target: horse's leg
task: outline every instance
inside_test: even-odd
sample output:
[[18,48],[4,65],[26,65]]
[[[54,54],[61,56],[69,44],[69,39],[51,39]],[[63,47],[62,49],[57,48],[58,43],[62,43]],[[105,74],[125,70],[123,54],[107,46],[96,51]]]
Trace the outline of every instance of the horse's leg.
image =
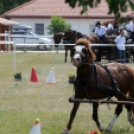
[[133,115],[132,106],[130,105],[125,105],[125,106],[127,110],[128,120],[134,127],[134,119]]
[[106,133],[110,134],[113,126],[116,120],[122,111],[122,104],[118,104],[115,110],[115,112],[114,116],[108,126],[106,130]]
[[55,45],[56,51],[57,54],[58,52],[58,45]]
[[79,107],[80,103],[81,102],[74,102],[74,105],[71,112],[69,121],[67,125],[62,134],[69,134],[69,130],[70,130],[74,119],[77,111]]
[[57,49],[56,53],[58,53],[59,48],[57,44]]
[[70,51],[70,62],[72,62],[71,53],[71,48]]
[[103,127],[101,123],[99,122],[98,117],[98,108],[99,104],[97,103],[93,103],[93,113],[92,117],[100,131],[102,132],[103,131]]
[[65,50],[65,58],[64,62],[67,62],[68,50]]

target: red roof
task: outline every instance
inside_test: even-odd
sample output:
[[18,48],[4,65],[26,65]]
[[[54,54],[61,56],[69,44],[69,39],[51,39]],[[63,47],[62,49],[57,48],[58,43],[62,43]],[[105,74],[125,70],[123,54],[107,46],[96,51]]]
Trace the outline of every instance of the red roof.
[[[98,6],[98,7],[93,8],[89,8],[87,12],[82,15],[80,14],[81,8],[81,7],[72,8],[67,4],[69,3],[65,3],[65,0],[30,0],[32,1],[28,2],[25,4],[7,12],[3,14],[6,17],[13,18],[11,17],[18,18],[49,18],[53,15],[60,16],[67,18],[83,18],[87,19],[89,18],[94,19],[98,18],[107,19],[114,18],[114,15],[110,15],[106,13],[108,13],[108,6],[106,0],[101,0],[101,2]],[[131,14],[133,12],[131,11],[126,12],[128,13],[123,13],[123,15]]]

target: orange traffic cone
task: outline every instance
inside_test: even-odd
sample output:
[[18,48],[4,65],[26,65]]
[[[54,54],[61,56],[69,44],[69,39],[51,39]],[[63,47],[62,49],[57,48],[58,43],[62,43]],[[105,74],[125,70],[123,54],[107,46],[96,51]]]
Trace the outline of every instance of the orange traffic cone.
[[37,118],[32,128],[33,129],[31,129],[29,134],[41,134],[40,123],[39,119]]
[[32,68],[31,75],[30,82],[37,82],[38,84],[39,80],[38,77],[34,68]]

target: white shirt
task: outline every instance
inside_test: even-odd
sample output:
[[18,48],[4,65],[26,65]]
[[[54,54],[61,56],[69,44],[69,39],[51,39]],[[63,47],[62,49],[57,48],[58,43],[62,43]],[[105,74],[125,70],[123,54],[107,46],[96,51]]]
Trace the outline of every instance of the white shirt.
[[134,32],[134,23],[132,21],[128,26],[128,30],[132,32]]
[[108,30],[114,30],[114,28],[112,24],[110,22],[107,27],[108,27]]
[[95,27],[95,32],[94,33],[99,36],[105,35],[107,30],[107,27],[103,26],[99,27],[101,28]]
[[120,35],[116,37],[114,41],[116,44],[117,49],[120,50],[125,50],[125,47],[126,39],[123,35],[123,37]]

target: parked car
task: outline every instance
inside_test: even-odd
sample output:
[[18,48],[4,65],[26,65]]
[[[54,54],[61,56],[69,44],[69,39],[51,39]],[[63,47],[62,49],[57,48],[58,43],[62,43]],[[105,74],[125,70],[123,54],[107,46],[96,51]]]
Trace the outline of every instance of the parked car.
[[[13,33],[12,31],[13,36],[13,40],[15,43],[16,44],[31,44],[26,46],[27,47],[35,47],[39,50],[46,50],[51,47],[49,46],[51,45],[38,45],[41,44],[52,44],[52,40],[48,38],[44,37],[41,37],[31,31],[30,32],[30,27],[25,27],[27,26],[21,27],[23,26],[18,26],[18,29],[16,25],[16,27],[13,27]],[[37,46],[35,45],[30,45],[33,44],[37,44]],[[21,46],[16,46],[19,47],[23,47]]]

